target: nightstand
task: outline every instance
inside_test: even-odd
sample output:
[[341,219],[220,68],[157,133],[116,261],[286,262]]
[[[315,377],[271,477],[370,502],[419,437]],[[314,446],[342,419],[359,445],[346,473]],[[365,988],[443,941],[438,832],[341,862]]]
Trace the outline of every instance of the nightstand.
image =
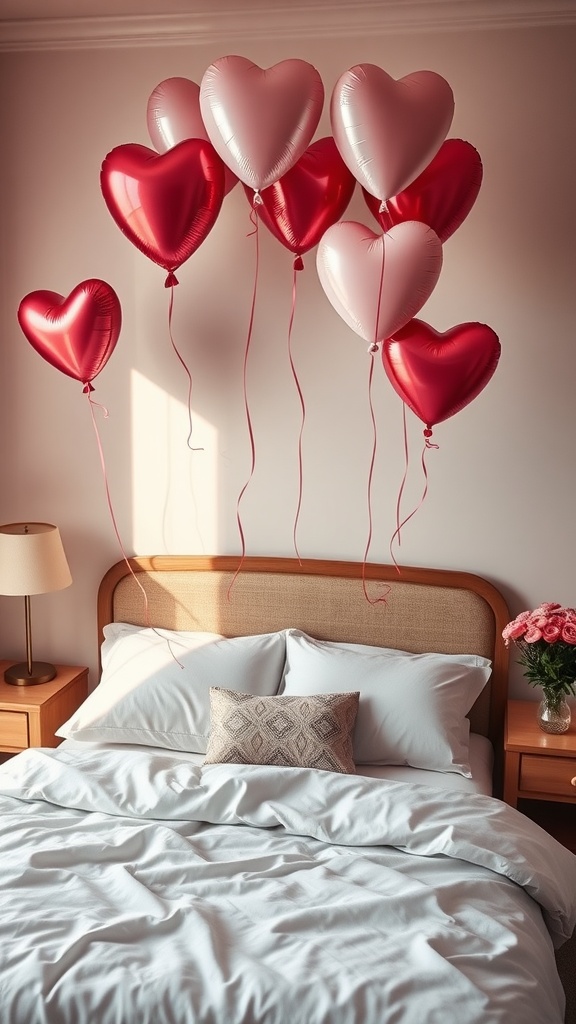
[[5,668],[9,667],[11,661],[0,661],[0,752],[13,754],[32,746],[56,747],[62,740],[55,736],[55,730],[66,721],[86,698],[88,689],[88,669],[83,667],[57,665],[57,674],[54,679],[46,683],[23,686],[12,685],[5,682],[3,676]]
[[567,733],[558,735],[542,732],[536,721],[537,702],[508,700],[504,746],[504,800],[532,818],[568,848],[576,853],[576,728],[573,720]]

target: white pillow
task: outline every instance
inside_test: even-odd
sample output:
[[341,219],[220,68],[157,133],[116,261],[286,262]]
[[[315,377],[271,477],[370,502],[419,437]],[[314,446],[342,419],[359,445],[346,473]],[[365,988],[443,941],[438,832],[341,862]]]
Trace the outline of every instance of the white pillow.
[[285,659],[285,633],[281,632],[228,639],[212,633],[182,632],[138,627],[116,623],[105,627],[102,648],[102,675],[100,683],[70,719],[57,730],[57,736],[92,742],[138,744],[201,753],[206,752],[210,726],[210,687],[218,686],[263,696],[275,695],[279,690]]
[[491,672],[491,661],[475,655],[414,654],[383,648],[318,641],[297,630],[288,630],[286,642],[286,668],[282,693],[296,695],[359,690],[360,700],[354,735],[354,759],[357,764],[402,764],[429,770],[460,773],[470,779],[469,750],[470,725],[466,715],[486,684]]

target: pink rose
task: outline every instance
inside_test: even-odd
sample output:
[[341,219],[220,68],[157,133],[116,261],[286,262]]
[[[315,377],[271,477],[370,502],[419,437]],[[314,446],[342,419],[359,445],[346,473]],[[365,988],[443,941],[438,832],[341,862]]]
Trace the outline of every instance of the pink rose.
[[524,640],[528,643],[534,643],[542,639],[542,633],[540,629],[530,623],[524,634]]
[[526,625],[525,621],[520,621],[516,619],[505,627],[502,634],[503,638],[507,643],[510,640],[515,640],[524,635],[526,629]]
[[535,611],[538,612],[542,611],[547,613],[561,608],[561,605],[557,603],[543,602],[538,607]]
[[562,638],[565,642],[569,644],[576,645],[576,621],[569,620],[564,623],[562,630]]
[[529,626],[539,630],[543,630],[547,624],[548,620],[547,616],[542,614],[537,614],[535,611],[529,620]]
[[542,637],[547,643],[552,644],[561,639],[563,635],[563,621],[561,618],[559,623],[553,622],[551,618],[542,629]]

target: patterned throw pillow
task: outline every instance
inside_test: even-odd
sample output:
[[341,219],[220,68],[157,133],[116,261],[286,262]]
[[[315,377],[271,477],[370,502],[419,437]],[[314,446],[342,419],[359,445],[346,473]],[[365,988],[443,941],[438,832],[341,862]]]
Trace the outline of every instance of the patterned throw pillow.
[[352,753],[352,736],[358,710],[359,692],[293,696],[260,696],[218,687],[210,687],[211,726],[205,763],[227,763],[260,764],[313,768],[343,773],[356,773]]

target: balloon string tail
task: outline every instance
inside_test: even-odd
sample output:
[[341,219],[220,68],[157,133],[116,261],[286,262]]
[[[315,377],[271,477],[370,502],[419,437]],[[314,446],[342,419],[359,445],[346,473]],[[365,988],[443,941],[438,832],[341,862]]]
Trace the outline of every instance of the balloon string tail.
[[292,298],[288,332],[288,353],[291,370],[300,403],[301,416],[297,450],[298,460],[298,479],[299,483],[297,505],[293,529],[293,539],[294,549],[300,565],[301,559],[297,541],[298,528],[301,510],[303,491],[303,437],[306,415],[306,410],[304,398],[293,356],[292,337],[293,326],[296,308],[297,288],[297,274],[300,268],[295,260],[293,265]]
[[368,591],[366,571],[373,531],[372,488],[373,477],[376,458],[378,435],[372,393],[374,369],[374,357],[370,361],[368,380],[368,400],[372,429],[373,438],[367,485],[368,535],[362,565],[362,585],[365,598],[372,606],[382,603],[386,604],[391,588],[387,584],[384,592],[375,597],[371,597]]
[[402,528],[408,523],[424,504],[428,491],[428,472],[426,462],[426,453],[431,448],[437,448],[440,446],[430,443],[429,438],[425,436],[425,441],[421,456],[421,464],[424,482],[423,491],[420,499],[418,503],[415,507],[398,525],[390,540],[390,552],[392,560],[398,571],[400,571],[398,564],[394,556],[393,549],[393,545],[395,540],[399,535]]
[[[187,439],[187,446],[192,451],[200,451],[205,449],[199,447],[195,447],[191,444],[193,432],[192,399],[193,382],[192,375],[174,340],[173,331],[174,289],[174,285],[165,285],[170,288],[168,312],[168,331],[170,340],[173,350],[177,357],[187,376],[188,382],[187,402],[188,422],[189,429]],[[175,283],[179,282],[174,279]]]
[[[403,475],[398,494],[396,506],[396,534],[398,546],[401,546],[401,504],[409,469],[409,453],[406,410],[406,405],[403,401],[402,406],[403,432],[404,466]],[[395,563],[397,571],[400,572],[399,566]]]
[[255,269],[253,289],[243,364],[243,391],[245,414],[250,446],[251,460],[249,474],[237,498],[236,516],[241,545],[241,556],[239,564],[228,587],[227,596],[229,600],[235,582],[242,569],[243,562],[246,556],[246,546],[245,537],[241,514],[241,507],[242,501],[254,474],[256,462],[256,451],[254,433],[248,395],[248,385],[247,374],[250,350],[253,332],[259,273],[259,242],[258,221],[253,208],[250,212],[250,219],[253,225],[253,229],[250,233],[255,238]]

